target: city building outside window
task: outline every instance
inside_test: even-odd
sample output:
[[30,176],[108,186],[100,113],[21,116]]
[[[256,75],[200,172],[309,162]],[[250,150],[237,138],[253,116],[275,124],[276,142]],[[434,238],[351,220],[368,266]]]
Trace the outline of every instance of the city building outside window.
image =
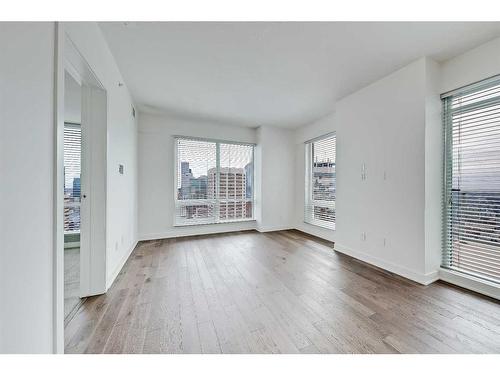
[[305,204],[304,221],[310,224],[334,230],[336,217],[335,211],[336,191],[336,134],[332,133],[305,143],[306,160],[305,181]]
[[253,220],[254,201],[253,196],[254,166],[254,145],[250,144],[205,140],[178,137],[175,139],[176,155],[175,211],[174,225],[183,225],[208,224],[249,220]]

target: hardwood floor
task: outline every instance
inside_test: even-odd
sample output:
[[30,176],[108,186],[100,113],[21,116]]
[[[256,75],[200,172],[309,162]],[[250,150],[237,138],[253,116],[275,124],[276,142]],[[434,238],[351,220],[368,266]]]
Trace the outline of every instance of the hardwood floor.
[[79,298],[80,292],[80,249],[77,247],[64,250],[64,310],[65,324],[70,321],[80,305],[84,301]]
[[372,267],[332,250],[332,244],[293,230],[263,234],[252,231],[235,233],[153,241],[139,243],[111,288],[106,295],[88,298],[65,329],[66,353],[469,353],[500,353],[500,305],[497,301],[439,282],[425,287]]

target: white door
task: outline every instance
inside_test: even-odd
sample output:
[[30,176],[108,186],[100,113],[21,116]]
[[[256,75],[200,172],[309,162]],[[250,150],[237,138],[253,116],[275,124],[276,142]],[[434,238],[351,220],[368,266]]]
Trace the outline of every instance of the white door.
[[106,147],[107,139],[106,122],[107,112],[106,91],[83,83],[82,88],[82,156],[81,199],[81,227],[80,231],[81,251],[81,260],[80,264],[81,276],[80,281],[81,297],[106,293]]

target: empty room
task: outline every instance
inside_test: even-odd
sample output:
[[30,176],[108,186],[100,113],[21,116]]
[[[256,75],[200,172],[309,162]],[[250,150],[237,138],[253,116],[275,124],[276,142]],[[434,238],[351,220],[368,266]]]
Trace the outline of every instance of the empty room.
[[0,22],[1,164],[0,353],[139,354],[483,354],[500,353],[500,21],[352,21],[126,21],[122,21]]

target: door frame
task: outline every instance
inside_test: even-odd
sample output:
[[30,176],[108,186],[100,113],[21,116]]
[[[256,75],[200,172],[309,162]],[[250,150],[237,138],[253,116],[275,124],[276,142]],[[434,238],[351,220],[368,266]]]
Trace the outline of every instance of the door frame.
[[54,240],[53,309],[53,353],[64,353],[64,154],[64,120],[65,115],[64,96],[65,71],[73,76],[82,87],[82,176],[86,173],[86,187],[82,177],[81,194],[87,196],[86,201],[81,203],[87,223],[86,233],[88,245],[80,248],[80,296],[87,296],[106,293],[106,232],[107,134],[107,100],[106,89],[66,32],[63,22],[55,22],[54,119],[54,185],[53,236]]

